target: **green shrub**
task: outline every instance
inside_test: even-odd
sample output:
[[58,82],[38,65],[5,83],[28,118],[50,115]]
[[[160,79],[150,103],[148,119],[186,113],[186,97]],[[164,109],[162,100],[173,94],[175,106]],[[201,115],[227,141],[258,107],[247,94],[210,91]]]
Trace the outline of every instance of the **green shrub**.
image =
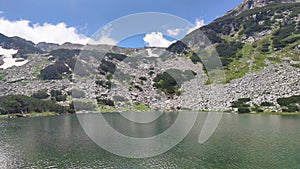
[[147,78],[145,77],[140,77],[139,79],[143,81],[147,81]]
[[278,98],[277,101],[278,104],[283,107],[282,110],[286,112],[295,112],[300,111],[299,104],[300,106],[300,95],[296,95],[286,98]]
[[263,102],[262,101],[261,106],[267,106],[265,107],[274,106],[274,104],[270,102]]
[[246,113],[250,113],[250,111],[249,107],[239,107],[238,109],[238,113],[242,114]]
[[264,52],[269,52],[269,49],[270,43],[266,42],[262,44],[262,48],[261,51]]
[[300,111],[299,106],[298,106],[294,104],[289,104],[287,107],[287,109],[288,107],[287,112],[296,112]]
[[193,63],[195,64],[199,62],[199,63],[203,63],[202,62],[200,58],[197,54],[193,53],[190,58]]
[[58,102],[66,101],[67,97],[66,95],[59,95],[55,97],[55,100]]
[[155,72],[153,71],[151,71],[147,74],[151,76],[155,74]]
[[300,95],[294,95],[296,96],[292,96],[287,98],[279,98],[277,99],[277,103],[281,106],[288,106],[290,104],[296,103],[300,104]]
[[221,61],[223,65],[223,66],[227,66],[233,59],[234,58],[236,58],[237,52],[239,50],[243,48],[243,43],[239,42],[224,42],[220,44],[219,43],[216,47],[216,50],[218,53],[220,57]]
[[300,64],[292,64],[291,66],[298,68],[300,68]]
[[111,81],[97,80],[95,82],[96,84],[105,88],[110,89],[112,85],[112,82]]
[[4,96],[0,97],[0,106],[3,112],[7,114],[21,113],[40,112],[52,112],[63,113],[68,112],[66,108],[55,103],[54,101],[50,100],[42,100],[27,96],[21,95],[11,95],[7,96]]
[[169,69],[167,71],[157,75],[154,79],[154,83],[153,86],[163,91],[164,93],[172,96],[176,94],[176,95],[180,95],[181,93],[179,90],[181,85],[185,82],[190,80],[194,78],[197,73],[190,70],[180,71],[182,70],[174,69]]
[[255,105],[253,106],[255,107],[251,107],[251,111],[256,112],[263,112],[263,110],[259,107],[261,106]]
[[51,90],[50,95],[51,93],[52,100],[59,102],[64,101],[66,101],[67,97],[67,95],[64,95],[61,90]]
[[250,101],[250,98],[240,98],[236,101],[232,102],[232,106],[230,106],[235,108],[244,107],[248,107],[250,106],[245,103]]
[[135,85],[133,86],[141,92],[143,91],[142,87],[139,86],[139,85]]
[[114,101],[112,101],[112,100],[99,97],[95,98],[97,99],[97,103],[101,105],[114,106]]
[[239,97],[238,102],[248,102],[252,100],[249,98],[240,98]]
[[0,107],[0,115],[4,115],[8,113],[6,112],[5,109]]
[[209,40],[210,40],[212,44],[224,42],[225,40],[219,37],[213,32],[209,32],[205,34]]
[[178,85],[176,81],[169,73],[165,72],[161,74],[159,74],[154,78],[154,82],[155,82],[153,86],[159,89],[160,89],[167,94],[171,94],[171,95],[175,94],[175,90],[176,86],[178,89]]
[[237,108],[238,108],[238,113],[248,113],[250,112],[250,108],[249,108],[250,106],[246,103],[250,101],[250,98],[240,98],[236,101],[232,102],[232,106],[230,107]]
[[51,90],[50,93],[52,97],[56,97],[57,96],[62,95],[62,91],[60,90]]
[[297,37],[285,40],[283,39],[285,39],[291,35],[294,31],[296,33],[295,27],[297,26],[295,24],[291,24],[286,26],[284,25],[282,25],[278,30],[273,33],[273,44],[274,48],[281,49],[283,48],[290,43],[292,43],[299,39]]
[[5,78],[7,74],[5,73],[0,73],[0,81],[4,79]]
[[31,97],[38,99],[45,99],[49,98],[50,95],[48,94],[46,90],[41,90],[35,93],[33,93]]
[[113,74],[111,73],[106,73],[105,77],[106,77],[107,80],[111,80],[113,78]]

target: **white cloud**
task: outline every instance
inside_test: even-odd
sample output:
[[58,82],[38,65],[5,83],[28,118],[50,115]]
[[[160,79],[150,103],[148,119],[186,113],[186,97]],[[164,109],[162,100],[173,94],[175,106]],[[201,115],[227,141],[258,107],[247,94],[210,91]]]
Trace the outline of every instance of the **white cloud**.
[[188,34],[197,29],[205,25],[204,20],[202,19],[196,19],[194,26],[188,29],[187,34]]
[[91,40],[87,43],[90,44],[103,44],[112,45],[116,45],[117,43],[117,41],[116,41],[110,37],[108,36],[110,35],[102,35],[99,40],[95,41],[96,40]]
[[170,41],[164,38],[162,33],[160,32],[151,32],[153,33],[146,34],[144,38],[143,39],[147,44],[148,46],[153,47],[167,47],[171,45],[173,43],[177,41]]
[[64,23],[52,24],[48,23],[44,23],[41,25],[37,23],[31,26],[29,20],[10,21],[4,18],[0,18],[0,33],[1,33],[7,36],[18,36],[27,40],[31,40],[35,43],[43,42],[54,43],[62,44],[66,42],[77,43],[82,44],[86,44],[90,39],[85,36],[78,33],[75,27],[69,27]]
[[[94,40],[91,39],[82,34],[79,34],[75,27],[69,27],[64,23],[53,24],[47,23],[40,24],[38,23],[33,24],[28,20],[24,20],[12,21],[5,19],[7,18],[0,17],[0,33],[1,33],[7,36],[18,36],[27,40],[31,40],[35,43],[43,42],[63,44],[63,43],[68,42],[82,44],[103,44],[116,45],[117,41],[110,37],[111,29],[109,25],[104,28],[99,35],[98,39]],[[157,47],[167,47],[176,41],[170,41],[164,38],[162,32],[153,32],[145,35],[143,39],[148,46]],[[183,31],[187,31],[189,33],[196,29],[200,28],[204,25],[204,21],[201,19],[197,19],[194,26],[190,27],[185,30],[179,28],[166,30],[169,36],[175,36],[179,35]],[[2,12],[0,10],[0,15]]]
[[181,31],[181,29],[177,28],[175,29],[168,29],[167,32],[169,36],[177,36]]
[[178,36],[180,33],[185,32],[187,34],[188,34],[195,30],[200,28],[201,27],[205,25],[204,20],[202,19],[196,19],[195,23],[191,26],[187,27],[184,29],[177,28],[175,29],[167,29],[167,34],[170,36]]
[[116,45],[118,42],[112,38],[110,37],[112,29],[112,25],[108,24],[110,25],[107,25],[103,28],[102,29],[99,33],[98,31],[99,37],[96,38],[96,41],[95,38],[91,39],[88,43],[89,44],[101,44]]

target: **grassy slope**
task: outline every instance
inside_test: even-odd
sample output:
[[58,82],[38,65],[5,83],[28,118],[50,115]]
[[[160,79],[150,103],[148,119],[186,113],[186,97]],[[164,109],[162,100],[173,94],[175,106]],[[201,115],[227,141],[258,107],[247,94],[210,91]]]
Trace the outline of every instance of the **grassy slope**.
[[[300,52],[294,49],[300,44],[300,22],[290,19],[298,16],[300,11],[300,3],[296,3],[294,4],[273,4],[265,7],[248,10],[237,16],[226,15],[217,19],[210,24],[199,29],[210,38],[211,42],[217,46],[220,44],[229,44],[228,48],[235,45],[231,43],[241,42],[244,37],[251,37],[260,32],[267,31],[271,31],[271,33],[251,44],[244,43],[242,48],[235,51],[230,55],[226,55],[229,51],[220,50],[219,55],[225,57],[229,63],[225,66],[227,78],[227,82],[228,82],[234,79],[240,78],[249,73],[257,72],[268,65],[266,64],[278,63],[287,58],[290,60],[299,61]],[[278,42],[285,44],[284,49],[275,50],[275,47],[278,46]],[[299,65],[294,65],[295,67],[299,67]],[[188,36],[193,37],[193,34]]]
[[[300,40],[293,43],[287,45],[286,47],[279,51],[273,51],[271,36],[268,36],[252,44],[245,44],[242,49],[237,52],[237,55],[241,55],[242,57],[241,58],[233,59],[233,61],[227,66],[226,67],[226,76],[227,82],[228,82],[234,79],[240,78],[249,73],[257,72],[261,70],[265,67],[267,66],[266,62],[273,63],[278,63],[282,62],[282,59],[287,59],[295,61],[299,61],[299,51],[294,50],[295,45],[300,44]],[[268,52],[262,52],[262,46],[267,42],[271,43]],[[296,36],[300,36],[300,34],[294,35],[296,34],[293,34],[286,38],[291,38]],[[299,67],[299,65],[295,63],[294,67]]]

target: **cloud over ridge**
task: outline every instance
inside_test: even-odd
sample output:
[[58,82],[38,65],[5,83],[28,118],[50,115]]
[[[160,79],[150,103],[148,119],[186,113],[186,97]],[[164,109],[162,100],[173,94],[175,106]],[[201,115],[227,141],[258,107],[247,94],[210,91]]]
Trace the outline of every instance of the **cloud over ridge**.
[[31,21],[27,20],[10,21],[2,17],[1,19],[0,17],[0,33],[1,33],[7,36],[18,36],[27,40],[33,41],[35,43],[43,42],[63,44],[63,43],[68,42],[81,44],[85,44],[90,40],[86,36],[78,33],[75,27],[69,27],[64,23],[63,22],[56,24],[44,23],[40,25],[41,24],[36,24],[30,25]]
[[[33,42],[36,44],[42,42],[62,44],[68,42],[78,44],[101,44],[116,45],[117,41],[110,37],[112,27],[106,27],[96,39],[92,39],[84,35],[79,33],[75,27],[69,27],[63,22],[55,24],[47,23],[40,24],[36,23],[32,24],[30,20],[23,20],[11,21],[3,17],[0,17],[0,33],[10,37],[17,36]],[[167,47],[176,41],[170,41],[164,37],[161,32],[152,32],[145,35],[143,39],[146,45],[152,47]],[[187,34],[203,26],[204,26],[204,20],[200,19],[196,19],[195,23],[193,27],[188,27],[184,29],[175,28],[166,30],[169,36],[174,37],[178,35],[182,32],[187,32]]]
[[148,46],[153,47],[167,47],[171,45],[171,44],[175,42],[176,41],[170,41],[164,38],[162,33],[160,32],[153,32],[146,34],[143,39]]
[[204,20],[202,19],[196,19],[196,20],[193,27],[189,28],[187,32],[187,34],[188,34],[195,30],[200,28],[205,25]]

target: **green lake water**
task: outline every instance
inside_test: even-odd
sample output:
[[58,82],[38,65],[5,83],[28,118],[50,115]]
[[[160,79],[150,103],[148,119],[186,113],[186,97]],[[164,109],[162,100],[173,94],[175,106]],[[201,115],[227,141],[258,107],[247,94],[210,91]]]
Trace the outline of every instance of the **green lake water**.
[[[198,139],[200,131],[207,114],[205,113],[199,113],[196,123],[185,139],[172,149],[160,155],[148,158],[136,159],[121,157],[113,154],[101,148],[96,144],[87,136],[79,123],[76,115],[69,115],[50,117],[22,118],[16,119],[4,119],[0,120],[0,168],[210,168],[214,169],[219,168],[246,168],[253,169],[260,168],[264,169],[273,168],[283,169],[300,168],[300,116],[260,115],[246,115],[224,114],[217,129],[210,139],[205,144],[199,144]],[[172,124],[178,115],[177,113],[166,113],[156,120],[148,124],[137,124],[129,123],[117,113],[105,114],[104,115],[109,124],[125,135],[139,138],[146,137],[150,137],[163,132]],[[96,115],[82,115],[85,116],[98,116]],[[126,144],[124,148],[126,151]]]

